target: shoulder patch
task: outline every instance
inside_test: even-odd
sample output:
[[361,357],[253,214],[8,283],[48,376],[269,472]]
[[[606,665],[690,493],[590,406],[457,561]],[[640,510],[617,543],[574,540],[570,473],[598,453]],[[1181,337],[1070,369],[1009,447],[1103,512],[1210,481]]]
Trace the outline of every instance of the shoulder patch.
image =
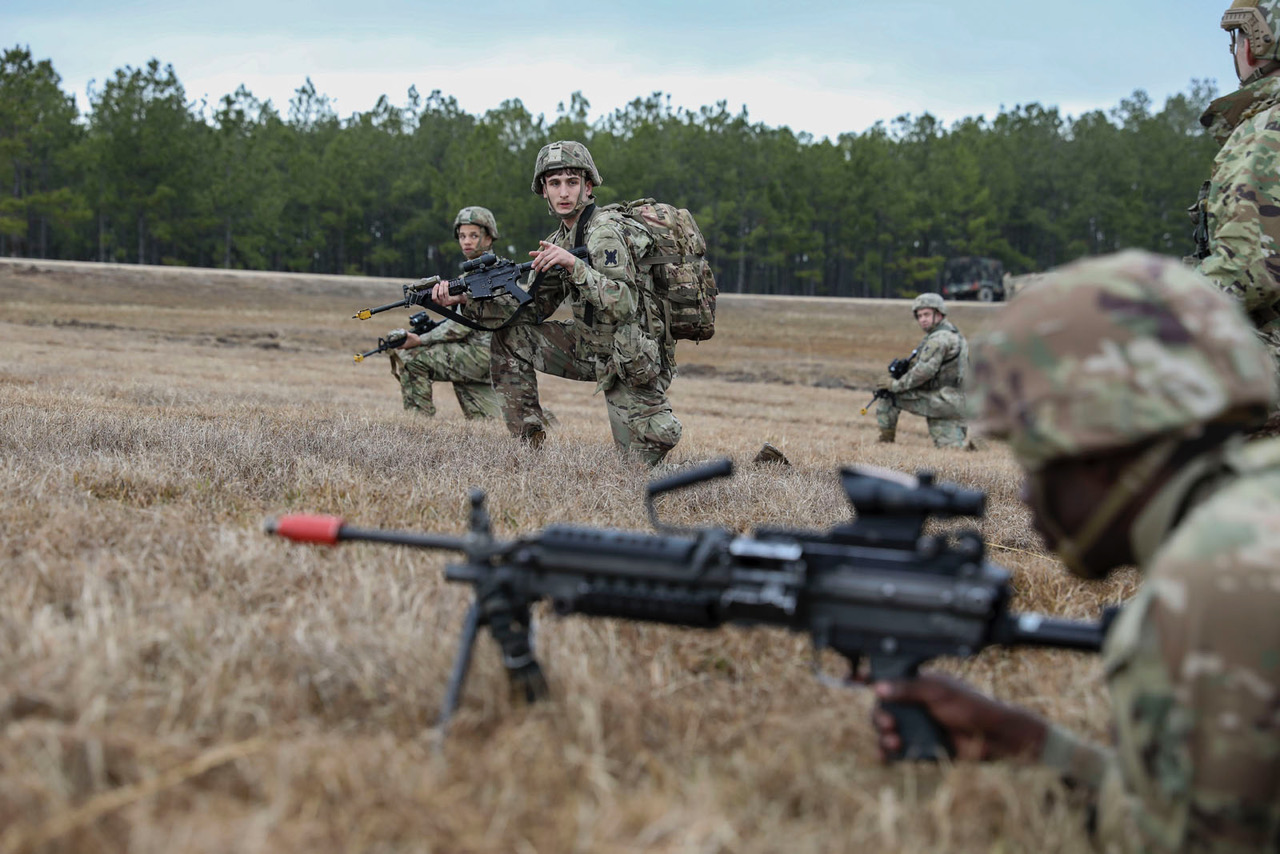
[[607,266],[613,267],[618,265],[618,249],[606,249],[604,254],[605,258],[604,262],[606,267]]

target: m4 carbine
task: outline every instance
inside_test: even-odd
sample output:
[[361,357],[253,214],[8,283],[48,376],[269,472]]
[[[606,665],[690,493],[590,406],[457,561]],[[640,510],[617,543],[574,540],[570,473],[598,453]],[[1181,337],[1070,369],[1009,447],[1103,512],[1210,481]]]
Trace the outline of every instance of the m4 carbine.
[[[343,540],[371,541],[461,552],[466,560],[445,566],[447,580],[473,585],[475,592],[447,690],[440,725],[443,732],[459,701],[478,627],[486,624],[499,646],[512,684],[532,701],[548,691],[530,639],[530,606],[547,599],[556,613],[623,618],[688,627],[713,628],[726,624],[778,626],[810,635],[815,650],[835,649],[857,670],[864,660],[870,680],[910,678],[922,663],[939,656],[972,656],[991,644],[1055,647],[1092,651],[1100,650],[1107,622],[1080,622],[1010,612],[1010,573],[985,559],[984,542],[975,529],[939,536],[922,532],[927,519],[982,515],[986,494],[935,482],[927,472],[914,477],[859,467],[842,469],[843,486],[856,514],[853,520],[824,531],[766,528],[747,536],[719,528],[677,529],[659,523],[653,500],[664,492],[732,473],[726,460],[650,483],[646,503],[656,534],[558,524],[508,542],[493,538],[483,492],[471,493],[470,531],[463,537],[357,528],[333,516],[287,516],[267,522],[266,531],[300,542],[335,544]],[[922,705],[888,704],[904,743],[899,758],[934,758],[954,752],[950,742]]]
[[384,337],[378,339],[376,348],[354,355],[354,362],[358,363],[370,356],[400,348],[405,343],[409,332],[422,336],[428,333],[442,322],[433,321],[425,310],[416,313],[409,318],[410,325],[408,330],[402,328],[392,330]]
[[[519,264],[488,253],[462,263],[463,273],[458,279],[448,280],[449,293],[454,296],[466,293],[471,300],[488,300],[504,294],[511,294],[520,306],[530,302],[533,297],[520,284],[532,268],[532,261]],[[363,320],[382,312],[401,307],[419,306],[437,310],[441,308],[430,299],[432,288],[441,281],[440,276],[417,281],[403,286],[403,300],[359,311],[352,317]],[[586,247],[578,247],[569,251],[577,258],[586,259],[590,256]]]

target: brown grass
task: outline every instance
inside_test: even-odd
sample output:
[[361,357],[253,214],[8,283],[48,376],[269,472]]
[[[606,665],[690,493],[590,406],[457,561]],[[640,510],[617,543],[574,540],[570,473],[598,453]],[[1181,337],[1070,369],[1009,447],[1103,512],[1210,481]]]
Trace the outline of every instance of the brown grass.
[[[603,620],[544,618],[538,639],[555,697],[532,708],[513,705],[491,644],[483,640],[447,745],[437,752],[433,728],[469,592],[441,581],[444,555],[359,544],[332,551],[292,546],[261,533],[263,518],[286,511],[336,512],[359,524],[458,532],[465,526],[467,488],[486,488],[498,533],[508,536],[560,521],[642,529],[644,468],[613,453],[602,404],[587,385],[544,378],[542,389],[560,424],[540,453],[513,443],[498,425],[464,423],[446,386],[437,392],[441,416],[427,421],[404,414],[384,362],[353,365],[348,355],[403,319],[403,312],[362,324],[348,318],[356,308],[391,300],[397,288],[381,281],[0,262],[0,751],[0,851],[286,851],[579,852],[1074,851],[1084,848],[1083,807],[1043,770],[1005,765],[881,766],[875,759],[866,692],[830,690],[810,677],[807,639],[767,630],[686,631]],[[857,416],[889,358],[909,352],[919,336],[903,303],[724,298],[715,340],[679,347],[684,373],[671,392],[686,433],[674,461],[734,457],[739,476],[669,500],[664,512],[687,523],[826,527],[848,516],[834,471],[854,461],[910,470],[923,466],[992,494],[982,533],[1015,576],[1020,608],[1084,617],[1132,592],[1133,577],[1098,586],[1073,581],[1042,549],[1016,499],[1018,472],[1002,446],[964,454],[934,451],[918,418],[904,417],[897,446],[876,446],[874,416]],[[971,661],[942,664],[1001,696],[1101,738],[1108,710],[1095,659],[1066,653],[992,650]],[[793,467],[754,467],[748,462],[765,439],[784,449]],[[970,333],[988,316],[986,307],[960,306],[953,316]]]

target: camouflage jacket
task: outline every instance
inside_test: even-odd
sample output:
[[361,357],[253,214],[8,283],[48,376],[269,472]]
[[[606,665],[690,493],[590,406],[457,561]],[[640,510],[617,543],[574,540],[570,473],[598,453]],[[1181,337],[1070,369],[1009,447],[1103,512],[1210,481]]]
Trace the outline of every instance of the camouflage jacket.
[[1280,835],[1280,586],[1280,440],[1233,442],[1190,460],[1145,508],[1131,530],[1135,554],[1145,571],[1144,584],[1113,625],[1104,648],[1104,667],[1113,702],[1114,751],[1092,745],[1057,727],[1052,727],[1041,759],[1070,777],[1099,788],[1099,831],[1105,842],[1139,850],[1217,852],[1273,850]]
[[468,342],[473,345],[486,348],[489,346],[491,333],[472,329],[453,320],[446,319],[424,335],[420,336],[422,347],[428,347],[439,344]]
[[949,387],[958,389],[963,383],[968,361],[968,346],[964,337],[950,321],[944,319],[928,332],[917,347],[915,357],[907,373],[891,382],[889,390],[895,393],[916,389],[928,391]]
[[1240,301],[1259,329],[1280,318],[1275,307],[1280,298],[1280,78],[1267,77],[1214,101],[1199,120],[1223,146],[1215,160],[1208,198],[1210,254],[1200,262],[1198,269],[1229,294]]

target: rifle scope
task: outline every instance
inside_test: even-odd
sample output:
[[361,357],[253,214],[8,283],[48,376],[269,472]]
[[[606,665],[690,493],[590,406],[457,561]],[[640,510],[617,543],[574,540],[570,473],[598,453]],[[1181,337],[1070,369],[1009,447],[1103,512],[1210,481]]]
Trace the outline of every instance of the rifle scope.
[[486,253],[476,258],[468,260],[461,264],[461,268],[464,273],[469,273],[491,265],[497,262],[497,256],[492,253]]
[[935,484],[933,472],[922,471],[914,478],[869,467],[854,467],[841,469],[842,483],[848,498],[859,516],[895,516],[906,517],[929,516],[943,517],[956,516],[980,516],[984,514],[986,494],[981,490],[965,489],[950,483]]

